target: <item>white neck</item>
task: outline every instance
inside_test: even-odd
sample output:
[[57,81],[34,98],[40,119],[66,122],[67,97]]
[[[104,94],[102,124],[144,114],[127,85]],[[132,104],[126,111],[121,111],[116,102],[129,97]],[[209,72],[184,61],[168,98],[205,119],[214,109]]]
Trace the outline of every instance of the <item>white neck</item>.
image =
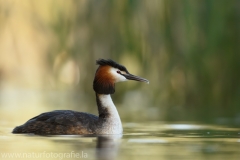
[[98,97],[101,104],[101,107],[104,109],[106,109],[109,115],[108,115],[106,123],[103,128],[104,128],[104,132],[106,132],[108,134],[121,134],[122,132],[122,126],[120,117],[116,108],[114,104],[110,95],[109,93],[108,95],[102,94],[98,94]]

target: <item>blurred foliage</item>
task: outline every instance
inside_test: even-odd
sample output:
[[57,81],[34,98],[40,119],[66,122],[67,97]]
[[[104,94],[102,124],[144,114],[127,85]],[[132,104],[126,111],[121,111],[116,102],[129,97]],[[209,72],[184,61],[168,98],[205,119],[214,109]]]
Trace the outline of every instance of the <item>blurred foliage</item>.
[[[120,107],[120,111],[127,115],[129,110],[134,103],[137,107],[132,110],[133,117],[137,115],[149,119],[180,120],[202,120],[208,122],[218,117],[240,119],[240,62],[240,0],[194,0],[126,0],[116,1],[106,0],[100,1],[96,0],[42,1],[30,1],[22,0],[29,6],[24,15],[29,19],[36,32],[46,33],[45,40],[48,44],[42,57],[47,74],[54,78],[52,84],[57,88],[71,89],[84,99],[89,100],[88,104],[94,104],[92,86],[92,81],[96,69],[95,60],[99,58],[110,58],[126,66],[131,73],[150,79],[150,85],[130,82],[116,85],[117,92],[113,96]],[[19,3],[0,0],[0,29],[15,13],[10,14],[12,5],[18,7]],[[73,77],[68,84],[63,86],[59,81],[59,76],[66,63],[69,68],[62,77],[68,76]],[[50,86],[49,79],[42,77],[43,87]],[[23,57],[28,55],[23,53]],[[73,73],[68,75],[69,71]]]

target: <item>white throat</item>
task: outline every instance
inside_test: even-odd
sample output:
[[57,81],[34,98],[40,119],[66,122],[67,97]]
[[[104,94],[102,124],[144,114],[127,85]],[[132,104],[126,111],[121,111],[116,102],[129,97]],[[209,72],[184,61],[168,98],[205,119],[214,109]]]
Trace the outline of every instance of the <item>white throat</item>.
[[116,108],[114,104],[110,95],[110,94],[107,95],[103,94],[99,94],[98,96],[101,103],[102,107],[106,108],[108,110],[109,116],[107,121],[104,127],[104,132],[107,132],[107,134],[121,134],[122,132],[122,125],[120,117]]

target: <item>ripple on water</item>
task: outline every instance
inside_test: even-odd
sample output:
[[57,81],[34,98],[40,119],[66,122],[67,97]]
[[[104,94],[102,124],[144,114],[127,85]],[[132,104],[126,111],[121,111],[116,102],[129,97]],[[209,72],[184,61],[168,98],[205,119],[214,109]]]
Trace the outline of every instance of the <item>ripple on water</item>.
[[220,159],[224,156],[224,159],[239,159],[240,155],[239,149],[240,145],[240,133],[238,128],[232,128],[220,126],[197,124],[192,124],[182,123],[174,124],[158,122],[149,122],[145,123],[123,123],[124,131],[123,137],[116,140],[107,137],[103,138],[100,138],[92,136],[50,136],[26,135],[17,135],[11,134],[11,130],[15,125],[8,126],[6,125],[0,127],[0,152],[7,152],[16,153],[22,152],[26,153],[30,152],[41,153],[45,151],[47,153],[79,153],[83,152],[87,153],[90,159],[98,159],[94,157],[96,156],[111,157],[111,159],[135,159],[144,160],[151,157],[151,160],[168,159]]

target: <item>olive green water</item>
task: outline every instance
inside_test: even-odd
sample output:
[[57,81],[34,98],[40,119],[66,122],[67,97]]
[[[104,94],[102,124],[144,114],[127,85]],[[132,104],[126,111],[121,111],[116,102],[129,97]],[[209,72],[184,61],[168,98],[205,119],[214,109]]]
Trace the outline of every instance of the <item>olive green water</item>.
[[137,123],[123,123],[124,129],[124,134],[121,136],[104,136],[100,137],[72,136],[48,136],[26,135],[15,135],[10,133],[13,127],[11,124],[1,122],[0,135],[0,159],[81,159],[107,159],[111,160],[118,159],[148,160],[171,159],[209,159],[213,160],[226,159],[230,160],[235,159],[240,159],[240,129],[232,128],[221,126],[182,123],[174,124],[159,122]]

